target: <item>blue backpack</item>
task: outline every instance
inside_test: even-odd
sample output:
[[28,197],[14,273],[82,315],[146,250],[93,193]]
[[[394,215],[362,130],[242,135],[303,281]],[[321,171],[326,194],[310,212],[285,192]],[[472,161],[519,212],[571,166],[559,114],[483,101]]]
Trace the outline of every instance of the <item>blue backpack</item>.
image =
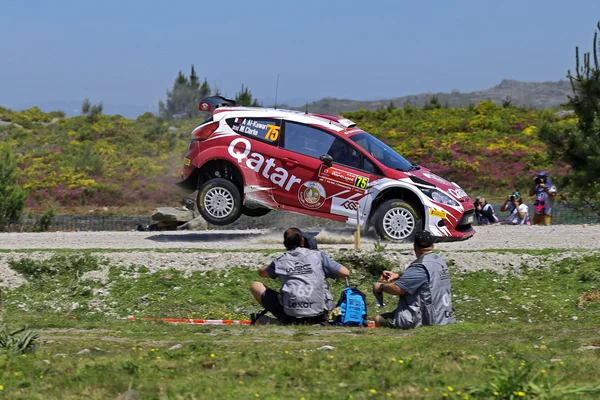
[[356,287],[351,287],[347,286],[342,292],[339,300],[336,306],[340,308],[341,315],[338,316],[334,323],[335,325],[344,326],[368,326],[367,317],[366,296]]

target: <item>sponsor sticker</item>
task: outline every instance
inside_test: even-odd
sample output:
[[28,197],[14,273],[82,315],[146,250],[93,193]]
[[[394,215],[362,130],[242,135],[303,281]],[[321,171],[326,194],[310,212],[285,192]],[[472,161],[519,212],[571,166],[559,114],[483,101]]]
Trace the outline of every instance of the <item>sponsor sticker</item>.
[[256,137],[259,139],[272,142],[277,140],[279,137],[281,127],[267,122],[248,118],[236,118],[231,128],[233,131]]
[[442,219],[445,219],[447,215],[447,213],[443,211],[430,208],[429,213],[432,216],[438,217]]
[[184,165],[186,166],[190,166],[191,164],[191,159],[187,158],[184,158]]
[[348,210],[354,211],[358,210],[359,206],[359,203],[356,201],[351,200],[347,200],[341,204],[341,206]]
[[366,189],[369,181],[369,178],[347,171],[334,167],[321,166],[319,173],[319,177],[325,180],[330,183],[359,188],[360,189]]
[[323,186],[319,183],[315,181],[307,181],[301,185],[299,189],[298,196],[299,201],[305,208],[312,209],[316,209],[321,207],[324,203],[326,199],[326,192]]

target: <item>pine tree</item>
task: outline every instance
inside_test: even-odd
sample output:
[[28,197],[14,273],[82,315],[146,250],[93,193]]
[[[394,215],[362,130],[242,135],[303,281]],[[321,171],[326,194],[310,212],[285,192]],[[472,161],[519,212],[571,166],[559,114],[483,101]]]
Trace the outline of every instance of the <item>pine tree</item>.
[[243,83],[242,86],[240,93],[236,94],[235,100],[237,105],[244,106],[251,106],[252,104],[252,95],[248,88],[249,87],[244,87]]
[[567,76],[572,84],[573,96],[569,97],[568,106],[573,109],[578,118],[578,129],[571,131],[546,123],[540,130],[540,137],[548,143],[553,159],[563,161],[572,167],[572,172],[562,180],[563,190],[576,207],[586,207],[592,209],[600,218],[600,182],[598,178],[600,174],[600,65],[598,59],[598,54],[600,23],[599,21],[594,36],[592,53],[585,53],[583,59],[583,66],[580,62],[579,47],[576,48],[576,60],[575,76],[569,70]]
[[0,143],[0,228],[7,226],[13,221],[19,220],[24,209],[27,194],[19,185],[17,181],[17,162],[12,152],[11,147],[7,144]]
[[197,107],[203,98],[210,96],[211,90],[206,79],[201,85],[194,66],[192,64],[189,79],[180,70],[172,89],[167,91],[167,97],[166,102],[159,101],[159,114],[167,120],[185,118],[196,118],[201,114]]

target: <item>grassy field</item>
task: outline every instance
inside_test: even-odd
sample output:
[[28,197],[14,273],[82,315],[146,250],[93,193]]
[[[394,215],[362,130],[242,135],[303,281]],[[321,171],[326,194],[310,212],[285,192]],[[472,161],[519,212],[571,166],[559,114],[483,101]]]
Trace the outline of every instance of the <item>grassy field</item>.
[[[247,318],[248,313],[257,310],[247,289],[256,272],[242,268],[196,274],[167,269],[152,273],[144,267],[110,265],[92,252],[57,253],[45,262],[25,258],[9,265],[28,279],[28,284],[3,292],[3,322],[14,329],[27,325],[40,337],[31,352],[0,351],[0,397],[10,399],[82,399],[130,398],[135,391],[141,399],[302,399],[425,398],[598,398],[600,394],[600,291],[600,256],[565,260],[543,269],[522,269],[520,273],[502,275],[484,271],[453,274],[453,300],[459,323],[453,326],[421,328],[413,331],[326,327],[252,326],[217,327],[124,321],[122,316],[152,317]],[[369,316],[379,313],[369,289],[371,277],[363,267],[350,265],[369,301]],[[396,300],[387,297],[385,311],[393,310]],[[331,285],[336,297],[343,283]]]

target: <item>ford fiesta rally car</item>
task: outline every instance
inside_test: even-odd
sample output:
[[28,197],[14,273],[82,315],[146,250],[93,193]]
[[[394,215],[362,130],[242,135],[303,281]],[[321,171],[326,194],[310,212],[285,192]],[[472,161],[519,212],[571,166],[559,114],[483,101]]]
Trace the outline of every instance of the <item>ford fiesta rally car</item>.
[[197,191],[197,205],[199,212],[206,221],[215,225],[229,225],[243,214],[249,216],[262,216],[273,210],[290,211],[344,222],[354,225],[359,219],[362,230],[374,227],[378,236],[393,241],[410,241],[417,230],[425,229],[442,241],[465,240],[473,235],[474,209],[473,202],[459,186],[440,177],[423,167],[411,163],[383,142],[357,127],[355,123],[342,117],[278,109],[242,107],[236,107],[235,102],[217,95],[203,100],[199,107],[201,111],[213,112],[212,116],[192,131],[190,146],[184,159],[183,181],[177,184],[189,192]]

